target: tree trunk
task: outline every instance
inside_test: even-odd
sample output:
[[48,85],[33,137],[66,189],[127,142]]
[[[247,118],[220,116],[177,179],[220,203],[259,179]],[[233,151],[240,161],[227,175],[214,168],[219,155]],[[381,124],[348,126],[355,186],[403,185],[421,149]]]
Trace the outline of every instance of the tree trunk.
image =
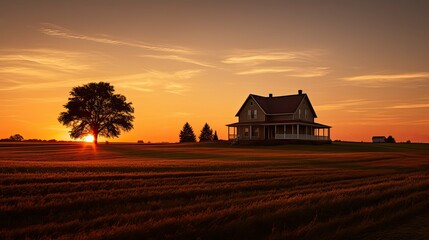
[[98,144],[98,133],[94,133],[94,144]]

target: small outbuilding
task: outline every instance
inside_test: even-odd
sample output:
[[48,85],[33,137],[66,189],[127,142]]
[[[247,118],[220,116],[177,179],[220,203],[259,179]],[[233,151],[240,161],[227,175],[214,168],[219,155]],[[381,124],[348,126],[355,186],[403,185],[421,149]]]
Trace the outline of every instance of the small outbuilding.
[[373,136],[372,138],[372,142],[375,143],[385,143],[386,141],[386,140],[385,136]]

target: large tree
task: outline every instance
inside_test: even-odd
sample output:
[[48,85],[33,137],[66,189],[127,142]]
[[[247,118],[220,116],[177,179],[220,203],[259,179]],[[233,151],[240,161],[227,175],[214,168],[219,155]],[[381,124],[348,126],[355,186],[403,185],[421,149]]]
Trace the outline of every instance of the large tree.
[[97,143],[99,135],[107,138],[114,137],[118,137],[122,131],[130,131],[133,127],[132,121],[134,120],[134,109],[131,102],[126,102],[126,97],[119,94],[114,94],[115,91],[113,86],[105,82],[91,83],[82,86],[74,87],[70,93],[71,97],[68,98],[68,103],[63,106],[68,110],[61,113],[58,119],[62,124],[72,128],[69,135],[73,138],[81,138],[87,135],[94,135],[94,143]]
[[213,132],[209,125],[206,122],[202,129],[199,137],[199,141],[201,142],[208,141],[212,141],[213,139]]
[[23,136],[19,134],[16,134],[11,136],[8,138],[12,141],[20,142],[24,140],[24,137]]
[[179,135],[179,141],[182,142],[196,142],[196,137],[194,133],[193,129],[189,123],[187,122],[186,122],[183,127]]

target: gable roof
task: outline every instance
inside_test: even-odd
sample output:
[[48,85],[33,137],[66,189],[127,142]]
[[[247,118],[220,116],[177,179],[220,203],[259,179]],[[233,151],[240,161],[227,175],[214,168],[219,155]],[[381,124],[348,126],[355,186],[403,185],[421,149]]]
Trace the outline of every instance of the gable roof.
[[300,94],[281,96],[265,97],[257,95],[251,94],[249,96],[243,104],[235,116],[238,116],[248,99],[251,98],[256,102],[266,115],[274,115],[291,114],[295,113],[297,109],[301,103],[305,99],[307,99],[309,103],[309,106],[315,118],[318,118],[307,95],[308,94]]

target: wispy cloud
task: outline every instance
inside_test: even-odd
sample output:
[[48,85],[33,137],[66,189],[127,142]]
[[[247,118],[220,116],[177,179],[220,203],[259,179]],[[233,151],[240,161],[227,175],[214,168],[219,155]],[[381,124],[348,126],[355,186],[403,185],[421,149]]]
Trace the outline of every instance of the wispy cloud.
[[390,109],[407,109],[424,108],[429,108],[429,103],[422,103],[420,104],[405,104],[390,106],[386,108]]
[[295,69],[294,73],[289,76],[295,77],[308,78],[325,76],[326,75],[330,72],[330,69],[327,67],[317,67],[313,68],[299,68]]
[[[37,67],[37,69],[44,68],[48,68],[49,70],[53,70],[63,72],[68,72],[81,71],[86,70],[91,68],[91,64],[88,62],[94,59],[93,54],[83,53],[79,52],[63,51],[51,49],[8,49],[0,51],[0,64],[4,66],[4,65],[8,65],[24,67]],[[87,59],[87,62],[81,60],[83,59]]]
[[267,50],[238,50],[236,54],[229,56],[222,61],[223,63],[232,64],[244,64],[253,65],[262,64],[262,63],[275,61],[277,62],[282,61],[286,61],[305,62],[312,61],[319,56],[326,52],[322,50],[315,50],[293,51],[289,51]]
[[269,74],[275,74],[282,73],[289,77],[307,78],[318,77],[327,75],[329,72],[329,68],[320,66],[320,59],[325,53],[325,51],[321,50],[292,51],[266,50],[238,50],[236,53],[225,58],[222,62],[231,66],[235,69],[235,74],[240,75]]
[[203,71],[199,69],[189,69],[185,70],[171,72],[166,72],[154,70],[146,70],[142,73],[123,75],[104,78],[103,79],[110,82],[114,83],[118,87],[131,89],[137,91],[147,92],[162,91],[169,93],[180,95],[184,95],[186,92],[190,91],[190,87],[182,81],[191,79],[200,74]]
[[341,78],[345,81],[350,83],[370,87],[380,87],[386,85],[386,84],[403,82],[407,83],[412,81],[414,82],[429,79],[429,72],[417,72],[415,73],[411,73],[389,74],[381,74],[367,75],[363,75]]
[[[10,75],[30,77],[37,78],[51,78],[55,76],[58,76],[58,73],[51,71],[45,70],[41,68],[24,67],[20,66],[15,66],[17,67],[2,67],[0,70],[0,74],[3,75],[5,74]],[[17,83],[19,81],[13,80]]]
[[110,36],[104,35],[92,36],[78,33],[62,27],[52,24],[44,23],[40,29],[42,33],[49,36],[65,38],[69,39],[73,39],[84,40],[99,43],[121,46],[125,46],[138,48],[152,51],[185,54],[189,54],[194,53],[194,51],[183,47],[165,46],[146,43],[139,41],[131,41],[116,39]]
[[13,84],[5,85],[0,86],[0,91],[25,90],[55,89],[62,88],[70,88],[80,84],[85,84],[89,82],[106,81],[111,83],[120,88],[125,88],[137,91],[146,92],[162,91],[175,94],[182,95],[191,89],[187,84],[183,82],[193,78],[203,71],[199,69],[188,69],[174,72],[168,72],[153,70],[146,70],[140,73],[127,74],[123,75],[110,76],[78,77],[68,77],[64,80],[58,81],[45,80],[36,82],[28,81],[14,81]]
[[238,72],[235,74],[240,75],[246,75],[257,74],[274,73],[281,73],[294,71],[294,69],[292,68],[255,68],[257,69],[252,69]]
[[223,63],[232,64],[257,64],[268,61],[283,61],[294,60],[298,58],[297,54],[291,53],[268,53],[266,54],[252,55],[232,56],[227,58],[222,61]]
[[308,68],[292,67],[273,67],[269,68],[261,67],[260,68],[256,68],[238,71],[234,74],[241,75],[245,75],[264,74],[285,73],[286,73],[287,76],[303,78],[307,78],[318,77],[327,75],[330,71],[329,72],[329,68],[325,67]]
[[347,108],[351,107],[355,107],[364,106],[368,104],[375,102],[373,101],[372,101],[364,99],[349,99],[351,100],[347,100],[339,101],[334,103],[326,104],[315,106],[315,109],[323,111],[338,110]]
[[180,95],[184,95],[185,92],[189,91],[189,89],[185,84],[179,83],[167,83],[164,89],[165,92]]
[[189,58],[176,55],[142,55],[139,57],[143,57],[156,59],[169,60],[181,62],[188,63],[192,64],[209,68],[216,68],[215,66],[207,63]]
[[415,79],[428,78],[429,76],[429,72],[418,72],[420,73],[415,73],[397,74],[377,75],[364,75],[344,78],[344,80],[351,81],[398,81],[410,79]]
[[66,79],[76,79],[84,75],[93,70],[101,62],[99,54],[95,53],[87,53],[67,51],[63,51],[52,49],[0,49],[0,77],[3,79],[0,83],[0,91],[7,91],[25,89],[31,89],[33,90],[47,88],[55,88],[67,86],[73,81]]

